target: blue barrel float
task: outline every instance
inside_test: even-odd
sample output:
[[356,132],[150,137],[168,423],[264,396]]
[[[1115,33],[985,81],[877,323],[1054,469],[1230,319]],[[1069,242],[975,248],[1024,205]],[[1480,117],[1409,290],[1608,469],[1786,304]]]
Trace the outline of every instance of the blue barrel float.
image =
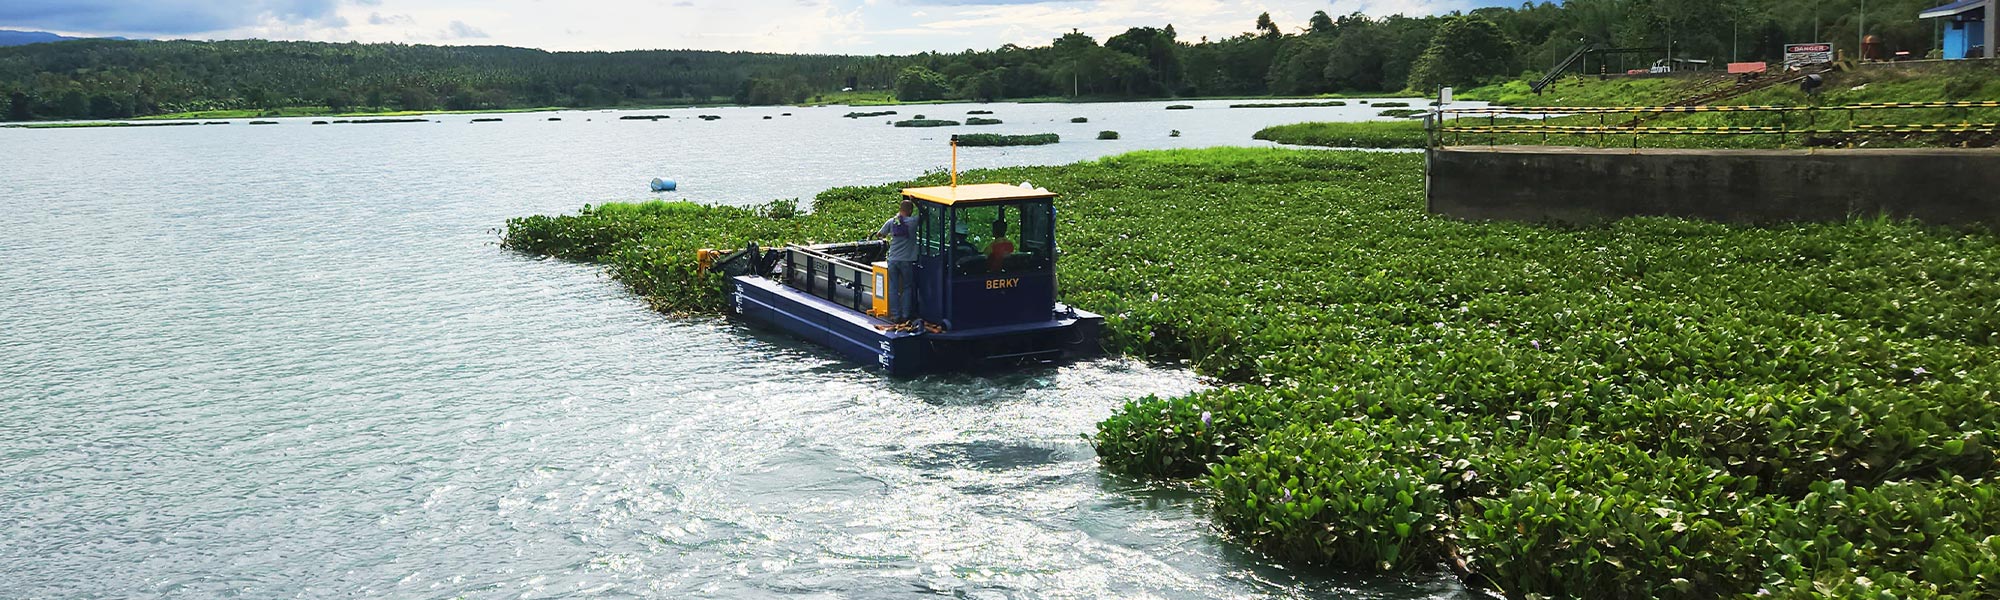
[[655,192],[674,191],[677,187],[677,182],[671,179],[653,178],[650,183],[651,190]]

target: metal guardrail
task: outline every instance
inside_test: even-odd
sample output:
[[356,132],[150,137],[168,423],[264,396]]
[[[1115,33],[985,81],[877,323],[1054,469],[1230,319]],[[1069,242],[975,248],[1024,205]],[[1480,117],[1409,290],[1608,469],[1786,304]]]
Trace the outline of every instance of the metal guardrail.
[[[1442,131],[1468,133],[1598,133],[1608,129],[1619,132],[1636,132],[1644,134],[1678,134],[1691,135],[1714,134],[1754,134],[1787,133],[1786,129],[1781,127],[1755,126],[1733,127],[1674,127],[1604,128],[1600,127],[1551,125],[1547,126],[1501,126],[1447,127]],[[1926,133],[1981,132],[2000,130],[2000,123],[1960,123],[1955,124],[1901,125],[1855,125],[1848,129],[1822,129],[1790,130],[1789,133]]]
[[839,254],[860,248],[863,244],[838,244],[813,247],[807,246],[793,246],[784,248],[784,257],[781,270],[784,282],[787,286],[861,312],[867,312],[872,308],[873,278],[872,267]]
[[1732,112],[1803,112],[1903,108],[2000,108],[2000,101],[1965,101],[1957,102],[1866,103],[1831,106],[1699,106],[1631,107],[1489,107],[1454,109],[1445,109],[1439,112],[1448,115],[1556,114],[1572,115],[1579,114],[1618,114]]
[[[1607,143],[1612,135],[1631,136],[1634,149],[1643,135],[1776,135],[1782,149],[1791,135],[1847,135],[1992,133],[2000,136],[2000,123],[1904,123],[1880,124],[1858,123],[1859,111],[1894,109],[1963,109],[2000,108],[2000,101],[1964,101],[1956,102],[1863,103],[1834,106],[1678,106],[1652,107],[1489,107],[1436,110],[1426,120],[1428,144],[1433,148],[1463,144],[1466,135],[1487,135],[1486,145],[1494,144],[1496,135],[1541,135],[1544,144],[1553,136],[1598,136],[1600,145]],[[1688,113],[1776,113],[1779,123],[1775,126],[1644,126],[1646,117]],[[1597,115],[1599,124],[1549,123],[1550,118]],[[1540,116],[1540,122],[1500,122],[1501,117]],[[1822,114],[1845,111],[1845,124],[1836,117],[1822,127]],[[1611,115],[1631,115],[1629,122],[1613,124],[1610,120]]]

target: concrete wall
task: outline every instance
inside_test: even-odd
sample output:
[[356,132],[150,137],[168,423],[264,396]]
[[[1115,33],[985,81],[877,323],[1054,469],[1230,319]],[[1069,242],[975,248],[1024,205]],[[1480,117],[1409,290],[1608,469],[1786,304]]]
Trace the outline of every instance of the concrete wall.
[[1675,216],[1736,223],[1841,220],[1882,215],[1948,225],[1982,224],[2000,229],[2000,149],[1726,150],[1648,150],[1505,146],[1497,147],[1457,147],[1429,152],[1427,190],[1430,211],[1460,218],[1585,223],[1642,215]]

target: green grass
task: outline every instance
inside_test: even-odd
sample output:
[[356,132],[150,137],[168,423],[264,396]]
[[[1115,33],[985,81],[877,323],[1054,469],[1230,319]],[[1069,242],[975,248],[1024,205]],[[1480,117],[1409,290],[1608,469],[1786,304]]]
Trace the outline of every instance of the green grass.
[[1533,94],[1528,82],[1518,80],[1463,90],[1454,94],[1454,100],[1480,101],[1509,106],[1661,106],[1685,95],[1676,92],[1686,86],[1686,82],[1674,77],[1621,77],[1600,81],[1594,78],[1570,77],[1559,80],[1541,95]]
[[830,92],[814,96],[808,104],[813,105],[879,106],[903,105],[908,104],[936,104],[944,101],[906,102],[896,100],[892,91],[888,90],[859,90],[847,92]]
[[1268,127],[1253,134],[1254,138],[1283,144],[1347,148],[1421,148],[1425,146],[1425,133],[1421,122],[1407,121],[1389,121],[1385,122],[1316,122]]
[[[1856,147],[1889,148],[1992,147],[1997,139],[1993,133],[1906,134],[1846,134],[1803,132],[1796,128],[1805,117],[1794,115],[1788,118],[1792,133],[1785,135],[1772,133],[1719,135],[1619,134],[1490,134],[1470,132],[1440,134],[1445,144],[1456,146],[1502,145],[1551,145],[1616,148],[1749,149],[1852,148]],[[1701,127],[1746,126],[1779,127],[1781,118],[1774,114],[1707,113],[1703,114],[1660,116],[1644,119],[1643,127]],[[1944,122],[1957,123],[1961,117],[1938,117],[1938,122],[1912,111],[1898,114],[1861,114],[1855,120],[1860,123],[1889,124],[1901,117],[1920,123]],[[1822,130],[1844,127],[1848,117],[1842,114],[1824,113],[1813,128]],[[1548,119],[1549,124],[1597,126],[1600,122],[1596,115]],[[1982,115],[1971,117],[1976,122],[1993,123],[2000,115],[2000,110],[1985,109]],[[1463,124],[1477,126],[1486,124],[1485,119],[1466,119]],[[1605,121],[1615,127],[1625,123],[1615,116]]]
[[1060,143],[1060,138],[1057,134],[1051,133],[1019,135],[989,134],[960,134],[953,137],[960,146],[1011,146],[1042,145]]
[[1852,73],[1836,73],[1831,76],[1817,98],[1810,98],[1794,85],[1780,86],[1765,89],[1729,102],[1727,104],[1797,106],[1806,105],[1835,105],[1884,102],[1955,101],[2000,99],[2000,64],[1992,61],[1957,61],[1946,63],[1929,63],[1912,66],[1867,67]]
[[[2000,579],[2000,490],[1994,447],[2000,415],[2000,236],[1877,220],[1758,228],[1649,217],[1583,228],[1456,221],[1424,212],[1420,155],[1220,147],[1135,153],[1070,165],[968,171],[966,181],[1033,181],[1062,193],[1059,276],[1065,301],[1107,315],[1107,347],[1117,353],[1186,365],[1224,385],[1184,397],[1136,399],[1101,424],[1095,442],[1105,468],[1132,476],[1190,478],[1212,496],[1216,522],[1250,546],[1296,564],[1400,572],[1462,561],[1470,583],[1516,597],[1985,597]],[[898,187],[942,184],[942,172],[904,183],[826,190],[808,215],[772,219],[773,211],[676,203],[606,204],[571,215],[510,219],[501,241],[512,249],[598,263],[661,310],[714,314],[727,308],[718,279],[694,272],[695,248],[857,240],[894,209]]]
[[[1745,149],[1823,147],[1990,147],[2000,141],[1996,133],[1898,134],[1813,133],[1859,125],[1943,125],[2000,123],[2000,109],[1884,109],[1801,111],[1787,115],[1765,112],[1740,112],[1554,117],[1547,121],[1551,125],[1678,127],[1783,127],[1790,135],[1761,134],[1745,135],[1602,135],[1525,135],[1447,134],[1447,143],[1544,144],[1610,147]],[[1778,85],[1717,103],[1726,106],[1830,107],[1867,103],[1984,100],[2000,98],[2000,65],[1981,61],[1867,66],[1851,72],[1833,72],[1819,94],[1807,95],[1795,85]],[[1658,106],[1728,85],[1733,79],[1725,75],[1691,74],[1674,77],[1593,79],[1576,77],[1559,82],[1555,89],[1539,97],[1528,94],[1526,83],[1517,81],[1471,90],[1464,97],[1514,105],[1575,106]],[[1483,125],[1483,119],[1471,118],[1465,124]]]
[[1120,135],[1117,131],[1105,130],[1099,132],[1095,138],[1099,140],[1115,140],[1120,139]]
[[[1962,100],[1987,100],[2000,98],[2000,65],[1989,61],[1954,61],[1931,63],[1872,65],[1849,72],[1832,72],[1816,98],[1807,96],[1797,85],[1779,85],[1717,103],[1721,105],[1766,105],[1787,106],[1832,105],[1878,102],[1908,102]],[[1540,95],[1534,95],[1526,81],[1510,81],[1459,91],[1455,99],[1481,101],[1510,106],[1661,106],[1708,91],[1732,86],[1734,77],[1719,73],[1702,72],[1663,77],[1566,77]]]
[[1641,127],[1769,127],[1789,131],[1784,135],[1773,133],[1721,135],[1605,134],[1490,134],[1471,132],[1441,134],[1444,142],[1451,145],[1555,145],[1632,148],[1744,149],[1874,147],[1990,147],[1997,141],[1994,133],[1890,134],[1827,133],[1859,125],[2000,123],[2000,109],[1896,109],[1892,110],[1829,110],[1784,114],[1765,112],[1719,112],[1684,114],[1600,115],[1553,116],[1547,119],[1490,119],[1476,116],[1446,120],[1444,125],[1485,126],[1492,122],[1500,124],[1517,123],[1623,128],[1636,124]]
[[903,127],[907,128],[912,127],[918,128],[958,126],[962,124],[957,121],[934,119],[921,118],[921,114],[918,118],[894,122],[894,127]]
[[1002,124],[1002,120],[993,118],[972,117],[968,117],[964,123],[969,126],[990,125],[995,125]]

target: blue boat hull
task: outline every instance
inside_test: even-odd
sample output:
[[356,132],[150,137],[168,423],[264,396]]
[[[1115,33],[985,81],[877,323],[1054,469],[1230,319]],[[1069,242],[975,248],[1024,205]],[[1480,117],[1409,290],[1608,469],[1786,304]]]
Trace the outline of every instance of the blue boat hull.
[[877,329],[886,322],[758,276],[733,277],[732,310],[744,318],[764,323],[825,346],[848,359],[901,376],[941,371],[974,369],[1051,361],[1099,354],[1103,317],[1059,305],[1048,321],[935,333],[894,332]]

